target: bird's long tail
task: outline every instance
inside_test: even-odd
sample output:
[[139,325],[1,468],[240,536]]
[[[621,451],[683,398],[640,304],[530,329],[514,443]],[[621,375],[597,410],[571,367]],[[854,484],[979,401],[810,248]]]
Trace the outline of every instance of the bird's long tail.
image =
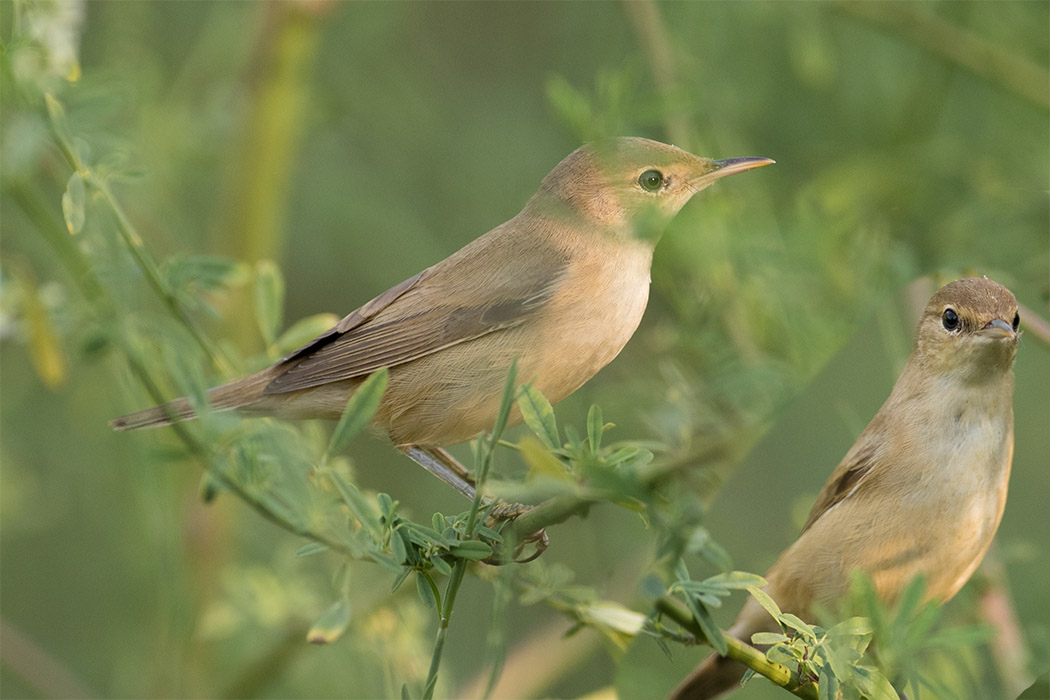
[[719,696],[738,685],[743,676],[746,669],[744,665],[731,659],[713,653],[691,672],[675,689],[670,696],[670,700],[708,700]]
[[[212,410],[225,410],[247,407],[263,398],[263,390],[274,377],[273,368],[269,368],[260,372],[209,390],[208,397]],[[169,425],[174,422],[196,418],[194,410],[186,398],[179,398],[166,403],[112,419],[109,423],[113,429],[120,431]]]

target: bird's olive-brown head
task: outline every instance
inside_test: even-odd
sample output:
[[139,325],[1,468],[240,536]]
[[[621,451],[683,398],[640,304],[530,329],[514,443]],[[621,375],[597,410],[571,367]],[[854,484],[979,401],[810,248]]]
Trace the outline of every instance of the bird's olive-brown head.
[[1020,335],[1018,306],[1014,295],[1000,284],[983,277],[961,279],[944,286],[933,295],[923,313],[917,333],[915,351],[925,366],[945,377],[956,377],[970,384],[996,379],[1011,369]]
[[633,235],[655,241],[666,224],[692,196],[722,177],[775,163],[769,158],[735,158],[716,160],[696,156],[676,147],[639,137],[621,137],[585,144],[563,159],[545,178],[538,193],[530,203],[530,207],[560,208],[570,215],[584,218],[590,222],[620,232],[630,230]]

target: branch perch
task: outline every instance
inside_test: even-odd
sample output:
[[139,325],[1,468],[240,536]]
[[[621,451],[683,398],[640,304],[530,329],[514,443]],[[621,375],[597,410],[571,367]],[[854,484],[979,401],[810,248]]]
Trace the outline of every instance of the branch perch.
[[[818,689],[815,683],[803,683],[796,673],[784,665],[768,661],[763,653],[757,649],[729,635],[722,634],[728,646],[728,652],[726,656],[743,664],[776,685],[781,687],[799,697],[808,700],[818,700]],[[706,642],[706,637],[690,614],[682,606],[672,599],[662,595],[655,603],[655,609],[695,636],[698,642]]]

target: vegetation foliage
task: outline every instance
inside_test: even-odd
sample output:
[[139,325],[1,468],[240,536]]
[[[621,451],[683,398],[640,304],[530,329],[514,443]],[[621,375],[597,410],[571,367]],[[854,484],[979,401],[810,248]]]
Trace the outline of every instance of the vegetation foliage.
[[[0,695],[199,697],[574,697],[600,689],[629,699],[662,696],[709,648],[746,660],[762,679],[748,679],[739,697],[948,698],[1017,696],[1050,662],[1042,582],[1050,578],[1046,544],[1036,538],[1047,481],[1046,395],[1050,366],[1045,320],[1050,287],[1047,194],[1047,6],[1036,4],[743,3],[498,5],[275,3],[195,5],[29,0],[2,5],[0,338],[3,342],[2,656]],[[648,316],[621,358],[557,409],[511,371],[493,428],[456,453],[473,469],[480,493],[469,505],[364,430],[386,387],[386,371],[377,372],[355,394],[338,424],[293,424],[208,411],[206,388],[273,362],[379,291],[435,261],[514,213],[552,165],[582,140],[627,133],[649,135],[710,156],[771,155],[777,166],[704,193],[675,220],[658,247]],[[893,610],[884,610],[861,579],[847,613],[806,621],[779,610],[756,575],[795,534],[791,513],[801,510],[885,396],[909,348],[914,312],[940,279],[977,272],[1015,290],[1029,331],[1018,356],[1016,473],[999,546],[975,581],[945,609],[921,605],[921,580]],[[145,404],[187,395],[202,419],[136,435],[111,435],[104,420]],[[771,647],[764,653],[723,635],[744,595],[755,595],[783,629],[751,641]],[[481,493],[538,506],[515,520],[495,520]],[[536,562],[514,563],[527,537],[545,527],[552,545]],[[513,404],[526,425],[503,434]]]

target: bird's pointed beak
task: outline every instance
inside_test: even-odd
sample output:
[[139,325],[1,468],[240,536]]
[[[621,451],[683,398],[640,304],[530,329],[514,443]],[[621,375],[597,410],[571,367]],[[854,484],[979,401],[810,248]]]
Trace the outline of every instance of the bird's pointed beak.
[[1008,322],[1001,319],[995,319],[986,324],[980,333],[994,337],[1014,337],[1017,333]]
[[730,175],[743,172],[776,163],[773,159],[761,157],[739,157],[711,161],[715,168],[696,178],[695,184],[699,186],[705,186],[717,179]]

